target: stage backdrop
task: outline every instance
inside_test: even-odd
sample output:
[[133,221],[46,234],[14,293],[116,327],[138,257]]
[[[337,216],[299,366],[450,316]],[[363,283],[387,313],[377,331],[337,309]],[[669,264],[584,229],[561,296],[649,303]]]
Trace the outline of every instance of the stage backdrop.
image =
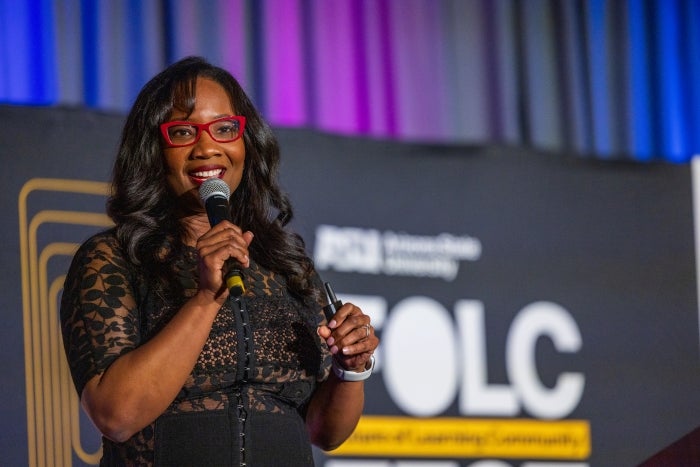
[[[303,234],[320,272],[344,299],[354,301],[370,314],[381,341],[375,374],[367,381],[366,411],[353,437],[334,453],[315,452],[319,466],[602,466],[635,465],[700,425],[700,354],[690,165],[610,164],[518,148],[410,145],[283,129],[277,131],[283,150],[282,181],[297,207],[294,228]],[[57,321],[57,309],[63,278],[74,250],[90,233],[110,225],[103,213],[108,180],[123,117],[69,109],[0,107],[4,195],[1,199],[4,281],[0,338],[4,366],[0,398],[0,465],[94,465],[99,459],[99,436],[81,411],[67,371]]]

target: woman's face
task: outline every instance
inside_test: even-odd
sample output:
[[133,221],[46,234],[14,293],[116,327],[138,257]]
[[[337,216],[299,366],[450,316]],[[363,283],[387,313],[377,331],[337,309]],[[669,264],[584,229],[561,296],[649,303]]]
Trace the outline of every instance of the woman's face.
[[[176,196],[181,197],[191,191],[197,191],[202,182],[208,178],[217,177],[226,182],[233,193],[241,182],[245,159],[245,145],[242,137],[232,142],[225,143],[217,142],[206,131],[202,131],[198,141],[192,145],[180,147],[165,147],[164,152],[168,183]],[[210,79],[197,78],[195,105],[192,113],[188,116],[182,111],[174,109],[170,121],[184,120],[196,123],[206,123],[224,117],[236,115],[228,95],[222,86]]]

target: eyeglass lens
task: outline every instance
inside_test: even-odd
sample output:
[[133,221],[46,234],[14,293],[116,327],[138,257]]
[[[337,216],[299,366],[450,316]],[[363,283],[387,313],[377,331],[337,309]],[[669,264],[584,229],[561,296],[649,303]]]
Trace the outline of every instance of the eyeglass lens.
[[184,145],[191,144],[198,140],[200,131],[207,131],[213,139],[219,142],[229,142],[238,138],[240,133],[240,127],[239,122],[235,119],[221,119],[205,124],[198,125],[196,124],[185,124],[185,123],[169,126],[167,130],[169,139],[172,144],[179,145]]

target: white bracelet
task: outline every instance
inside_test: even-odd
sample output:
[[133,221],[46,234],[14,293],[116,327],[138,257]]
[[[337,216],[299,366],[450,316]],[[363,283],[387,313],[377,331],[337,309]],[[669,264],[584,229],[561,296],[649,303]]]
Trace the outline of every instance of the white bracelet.
[[335,375],[340,379],[344,381],[350,381],[352,382],[363,381],[369,378],[374,368],[375,362],[375,358],[373,354],[370,358],[370,367],[361,372],[357,372],[344,369],[340,365],[335,358],[332,361],[332,368]]

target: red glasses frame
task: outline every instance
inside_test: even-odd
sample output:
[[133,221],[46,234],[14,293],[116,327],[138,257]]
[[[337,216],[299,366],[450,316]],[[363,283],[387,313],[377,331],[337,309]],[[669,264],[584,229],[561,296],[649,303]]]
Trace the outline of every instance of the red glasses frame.
[[[213,140],[218,142],[227,143],[236,141],[242,137],[245,127],[246,117],[236,115],[219,118],[206,123],[197,123],[189,121],[173,121],[162,123],[160,126],[161,133],[168,147],[184,147],[196,144],[205,130]],[[193,127],[197,129],[194,140],[185,144],[176,144],[172,142],[169,132],[170,127],[181,125]],[[211,125],[223,121],[234,121],[238,123],[238,136],[232,139],[219,139],[210,130]]]

